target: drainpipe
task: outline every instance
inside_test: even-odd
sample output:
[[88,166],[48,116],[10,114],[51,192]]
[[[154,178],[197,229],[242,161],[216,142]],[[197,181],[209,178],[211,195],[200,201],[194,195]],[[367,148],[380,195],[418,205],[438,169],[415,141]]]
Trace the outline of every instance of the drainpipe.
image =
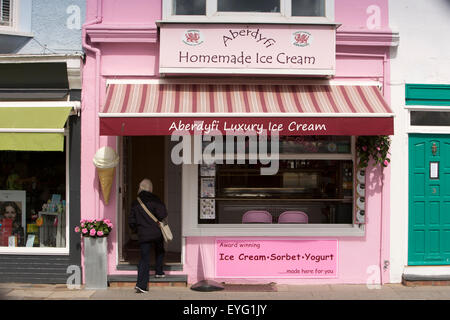
[[[83,25],[82,40],[82,44],[83,48],[95,54],[96,63],[95,72],[95,109],[99,108],[100,102],[100,79],[101,53],[100,49],[92,46],[87,42],[87,27],[93,25],[102,23],[103,17],[103,5],[102,0],[97,0],[96,13],[96,19],[87,22]],[[100,205],[99,194],[95,199],[97,209],[95,215],[97,219],[100,215]],[[99,132],[98,127],[98,112],[96,112],[96,118],[94,126],[96,133]],[[99,144],[99,138],[96,137],[95,142],[95,150],[98,150]]]
[[[387,232],[384,227],[383,223],[385,219],[384,218],[385,211],[384,208],[384,191],[385,193],[384,186],[385,178],[384,171],[384,167],[380,164],[381,170],[381,207],[380,230],[380,255],[379,259],[380,269],[380,285],[384,285],[384,272],[388,269],[389,261],[384,260],[384,246],[385,248],[384,236]],[[387,67],[388,59],[387,53],[385,53],[383,59],[383,85],[382,92],[384,97],[387,88],[388,82],[386,75],[386,71]],[[389,214],[390,212],[390,204],[389,206]],[[389,221],[387,225],[390,225]],[[389,239],[390,237],[388,233]]]

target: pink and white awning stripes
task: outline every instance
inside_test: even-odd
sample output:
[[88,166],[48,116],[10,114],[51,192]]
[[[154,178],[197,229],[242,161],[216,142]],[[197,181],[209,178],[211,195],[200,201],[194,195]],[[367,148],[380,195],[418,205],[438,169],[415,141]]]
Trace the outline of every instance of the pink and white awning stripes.
[[261,85],[241,84],[237,85],[215,84],[114,84],[109,85],[106,95],[106,101],[100,113],[100,134],[125,136],[142,135],[169,135],[183,128],[191,134],[196,134],[194,128],[211,126],[223,133],[233,127],[257,126],[282,135],[360,135],[393,134],[393,114],[376,86],[318,85]]
[[245,116],[266,115],[275,115],[280,117],[293,115],[300,116],[308,114],[338,116],[342,115],[369,116],[392,114],[391,110],[383,98],[377,86],[333,85],[250,85],[202,84],[110,84],[107,91],[106,101],[100,113],[101,118],[119,114],[123,116],[151,116],[155,117],[169,115],[175,116],[179,114],[185,116],[201,114],[205,116],[213,116],[220,114]]

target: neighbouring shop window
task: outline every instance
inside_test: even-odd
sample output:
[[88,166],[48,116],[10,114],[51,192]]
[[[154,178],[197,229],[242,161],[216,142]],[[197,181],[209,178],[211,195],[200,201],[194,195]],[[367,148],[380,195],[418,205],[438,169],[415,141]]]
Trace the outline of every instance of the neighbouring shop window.
[[11,17],[12,1],[8,0],[0,0],[0,26],[11,26]]
[[[199,165],[198,179],[199,181],[198,224],[241,224],[253,221],[246,220],[250,211],[265,211],[269,213],[268,220],[262,221],[255,220],[254,223],[325,224],[352,224],[353,219],[353,179],[352,142],[351,137],[336,136],[301,136],[297,137],[280,137],[279,148],[280,152],[278,172],[272,175],[262,175],[260,169],[265,164],[257,163],[225,163],[203,164]],[[251,150],[246,140],[245,153]],[[266,219],[259,213],[260,218]],[[291,213],[282,215],[286,212]]]
[[0,247],[66,247],[66,152],[57,152],[0,151]]

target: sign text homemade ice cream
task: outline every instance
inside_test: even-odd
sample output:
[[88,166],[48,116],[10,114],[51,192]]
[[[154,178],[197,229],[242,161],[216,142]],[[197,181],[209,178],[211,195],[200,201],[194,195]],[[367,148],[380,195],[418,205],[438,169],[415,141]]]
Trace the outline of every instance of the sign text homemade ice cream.
[[177,25],[163,24],[161,28],[161,40],[160,73],[167,73],[254,73],[261,74],[265,73],[327,75],[333,75],[335,68],[335,25],[308,26],[304,25],[192,25],[175,24]]

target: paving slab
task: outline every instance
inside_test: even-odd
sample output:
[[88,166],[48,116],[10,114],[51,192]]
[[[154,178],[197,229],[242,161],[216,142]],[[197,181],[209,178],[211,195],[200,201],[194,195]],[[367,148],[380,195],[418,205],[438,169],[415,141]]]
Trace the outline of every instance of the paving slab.
[[0,288],[0,299],[11,291],[14,289],[3,288]]
[[27,289],[32,288],[32,284],[26,283],[0,283],[0,288],[3,289]]
[[10,283],[11,284],[1,283],[0,288],[0,300],[33,300],[37,299],[64,300],[190,300],[200,301],[217,300],[258,300],[262,301],[267,300],[349,300],[353,301],[362,300],[450,300],[450,286],[407,287],[400,284],[392,284],[384,285],[377,289],[370,289],[365,285],[277,285],[274,291],[235,292],[227,290],[208,292],[201,292],[192,290],[188,287],[171,287],[167,286],[157,287],[150,287],[149,293],[138,295],[132,287],[117,287],[100,290],[76,289],[70,290],[64,285],[37,285]]
[[284,291],[286,290],[290,292],[326,292],[331,290],[331,286],[327,285],[278,285],[277,287],[279,291]]
[[11,299],[21,298],[26,299],[31,298],[35,298],[44,299],[51,295],[54,292],[50,290],[29,290],[19,289],[15,289],[5,294],[5,299],[8,299],[13,298]]
[[65,289],[67,290],[56,290],[51,293],[47,298],[48,299],[56,299],[63,300],[70,299],[68,300],[77,299],[89,299],[95,292],[95,290],[71,290]]

